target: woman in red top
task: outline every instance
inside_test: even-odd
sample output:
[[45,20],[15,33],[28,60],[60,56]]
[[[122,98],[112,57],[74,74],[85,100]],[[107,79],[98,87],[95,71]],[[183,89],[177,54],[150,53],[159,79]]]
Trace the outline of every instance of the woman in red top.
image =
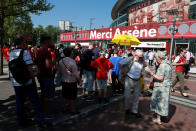
[[9,61],[9,49],[5,44],[2,50],[2,53],[6,60]]
[[118,47],[118,55],[121,56],[123,52],[122,51],[120,47]]
[[109,102],[107,98],[106,99],[107,89],[107,74],[109,70],[113,68],[113,64],[107,59],[105,57],[105,52],[103,51],[100,52],[100,57],[96,59],[96,60],[91,63],[91,65],[92,67],[97,69],[96,78],[97,85],[99,96],[99,103],[101,103],[102,99],[101,95],[102,93],[102,88],[104,91],[104,101],[105,103]]
[[177,82],[180,82],[181,94],[182,96],[187,97],[189,96],[185,93],[184,92],[184,67],[187,63],[186,64],[186,59],[184,57],[185,53],[186,55],[186,50],[184,49],[180,49],[179,51],[179,55],[177,56],[172,64],[174,66],[176,66],[176,77],[172,84],[172,89],[173,93],[174,91],[173,87],[175,86]]

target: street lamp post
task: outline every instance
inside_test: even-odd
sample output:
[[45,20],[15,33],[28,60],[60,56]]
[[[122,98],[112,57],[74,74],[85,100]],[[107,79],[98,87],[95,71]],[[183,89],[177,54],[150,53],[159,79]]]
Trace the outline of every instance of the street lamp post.
[[92,21],[96,18],[90,18],[90,30],[91,30],[93,22]]
[[72,30],[73,29],[75,28],[74,33],[74,35],[71,35],[74,37],[75,45],[78,37],[77,30],[77,25],[76,27],[72,26]]
[[177,17],[178,11],[177,9],[173,9],[165,11],[170,15],[173,15],[174,20],[173,21],[173,27],[168,30],[172,31],[171,34],[172,32],[171,44],[170,49],[170,53],[169,60],[171,64],[172,62],[172,55],[174,43],[174,37],[175,33],[179,30],[176,28],[176,19],[178,16]]
[[77,36],[78,38],[77,33],[77,27],[74,28],[76,28],[75,31],[75,44],[76,46]]
[[[37,39],[36,44],[37,42],[37,46],[38,46],[42,45],[40,43],[40,34],[41,34],[39,29],[37,36],[38,36]],[[37,33],[37,32],[36,31],[36,33]]]

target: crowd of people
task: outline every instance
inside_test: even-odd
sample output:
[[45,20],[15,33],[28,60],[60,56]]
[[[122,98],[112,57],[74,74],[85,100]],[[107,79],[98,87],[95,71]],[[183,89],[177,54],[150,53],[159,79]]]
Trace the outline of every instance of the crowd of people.
[[[22,54],[24,62],[30,75],[30,79],[24,83],[18,82],[15,75],[10,70],[10,78],[16,94],[16,110],[18,121],[20,126],[24,126],[26,124],[26,120],[24,107],[25,97],[29,97],[34,109],[35,115],[35,119],[39,127],[45,127],[45,119],[52,119],[54,116],[50,114],[48,110],[50,99],[54,97],[55,93],[55,85],[62,86],[62,94],[63,112],[73,115],[81,113],[76,108],[77,93],[78,87],[81,87],[83,91],[83,98],[87,101],[96,101],[100,104],[109,102],[110,98],[107,94],[108,85],[111,85],[112,91],[112,95],[124,95],[124,107],[126,115],[132,115],[141,118],[142,116],[138,111],[140,91],[140,78],[145,74],[149,74],[153,78],[154,84],[151,105],[150,103],[151,110],[155,112],[158,116],[152,121],[158,124],[161,124],[161,116],[168,116],[169,106],[169,102],[171,91],[175,91],[173,87],[180,80],[181,95],[185,97],[189,96],[184,91],[184,74],[187,75],[188,70],[193,62],[191,59],[194,58],[193,54],[186,49],[180,49],[173,63],[169,63],[167,52],[158,50],[155,52],[151,50],[144,51],[140,49],[135,50],[130,48],[126,49],[122,49],[114,45],[110,48],[102,50],[98,44],[90,43],[88,48],[83,46],[82,48],[80,44],[76,44],[74,48],[69,47],[65,47],[62,45],[54,46],[52,39],[48,36],[41,36],[41,48],[28,46],[25,38],[21,35],[17,35],[14,41],[15,46],[16,47],[10,50],[5,47],[4,54],[5,58],[10,62],[18,58]],[[172,66],[176,66],[176,78],[172,83]],[[40,98],[37,92],[37,86],[35,80],[35,76],[38,80],[41,88]],[[133,103],[131,111],[130,106],[131,91],[133,88]],[[36,76],[34,70],[33,65],[37,65]],[[98,94],[97,100],[93,97],[96,91]],[[152,67],[157,67],[153,71]],[[66,107],[68,102],[70,107]]]

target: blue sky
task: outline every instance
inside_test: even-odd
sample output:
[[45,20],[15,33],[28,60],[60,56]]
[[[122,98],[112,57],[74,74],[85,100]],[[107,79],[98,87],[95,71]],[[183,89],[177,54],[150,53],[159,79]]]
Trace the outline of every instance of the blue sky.
[[117,0],[49,0],[49,2],[56,6],[52,9],[53,10],[47,12],[43,12],[40,16],[35,15],[31,15],[32,20],[35,28],[36,27],[39,25],[45,26],[50,25],[58,26],[58,20],[70,20],[72,23],[73,21],[73,26],[85,26],[87,30],[88,29],[89,29],[90,18],[94,18],[92,28],[102,28],[102,24],[106,29],[110,25],[112,21],[111,16],[111,12],[113,7]]

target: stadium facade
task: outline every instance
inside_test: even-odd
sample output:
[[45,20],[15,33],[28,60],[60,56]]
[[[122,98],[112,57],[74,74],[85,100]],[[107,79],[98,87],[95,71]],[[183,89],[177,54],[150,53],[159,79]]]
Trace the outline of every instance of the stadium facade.
[[[170,53],[170,48],[173,28],[174,22],[176,31],[174,37],[175,47],[184,47],[184,48],[188,47],[194,53],[196,53],[196,1],[190,0],[118,0],[114,6],[111,12],[111,16],[113,20],[112,24],[111,24],[110,28],[96,29],[92,30],[80,31],[76,32],[62,33],[60,35],[60,41],[73,42],[79,42],[84,43],[92,41],[98,41],[104,48],[110,42],[112,38],[120,34],[129,34],[134,36],[141,40],[143,43],[136,48],[153,48],[151,49],[160,48],[165,49]],[[176,19],[174,21],[174,15],[176,15]]]

